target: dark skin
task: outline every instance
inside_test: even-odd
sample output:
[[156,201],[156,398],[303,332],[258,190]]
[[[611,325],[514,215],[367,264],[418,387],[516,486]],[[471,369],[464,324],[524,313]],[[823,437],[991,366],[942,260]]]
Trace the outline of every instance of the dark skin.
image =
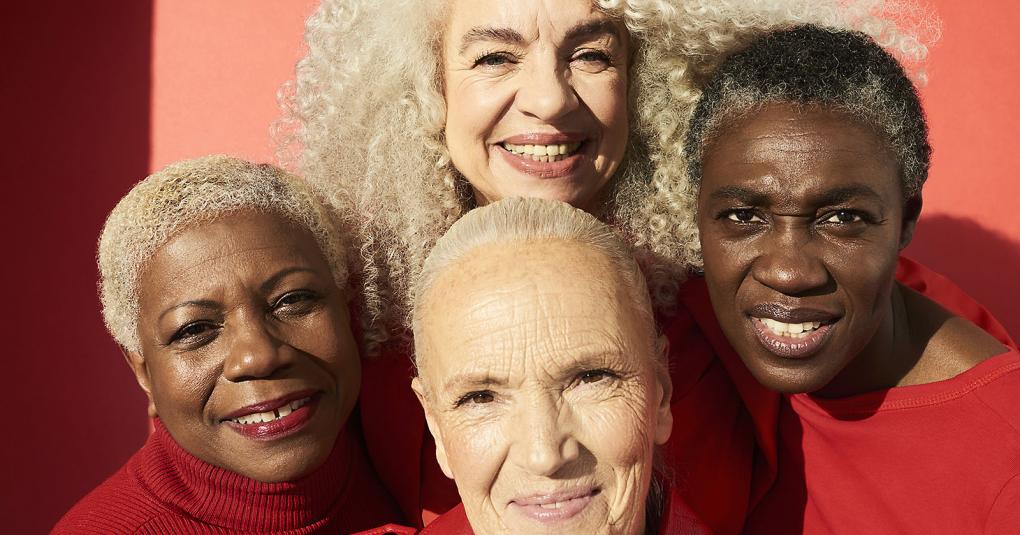
[[705,151],[698,203],[698,222],[704,255],[706,279],[717,318],[728,339],[757,380],[770,389],[786,393],[810,392],[825,397],[843,397],[886,388],[946,380],[1005,350],[999,342],[966,320],[953,316],[932,301],[894,282],[898,255],[909,244],[920,209],[920,198],[904,199],[898,164],[881,135],[838,111],[774,104],[724,126]]
[[[137,325],[142,351],[124,353],[149,401],[149,413],[159,417],[178,444],[201,460],[257,480],[267,482],[291,481],[308,474],[327,460],[339,432],[355,404],[360,386],[360,361],[350,326],[346,293],[336,285],[327,262],[312,234],[275,215],[241,212],[185,229],[156,251],[139,277],[140,311]],[[295,395],[314,399],[309,418],[291,434],[259,441],[239,433],[229,420],[234,412],[254,405]]]

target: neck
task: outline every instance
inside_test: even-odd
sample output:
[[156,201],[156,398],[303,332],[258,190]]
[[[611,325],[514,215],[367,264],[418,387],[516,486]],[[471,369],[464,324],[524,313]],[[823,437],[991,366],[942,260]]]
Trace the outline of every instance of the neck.
[[136,468],[136,475],[158,499],[200,521],[240,531],[263,530],[279,531],[326,523],[335,515],[340,495],[348,484],[354,442],[346,431],[341,433],[325,463],[310,474],[295,481],[276,483],[264,483],[202,461],[184,450],[172,437],[157,418],[154,422],[155,431],[143,448],[141,461]]

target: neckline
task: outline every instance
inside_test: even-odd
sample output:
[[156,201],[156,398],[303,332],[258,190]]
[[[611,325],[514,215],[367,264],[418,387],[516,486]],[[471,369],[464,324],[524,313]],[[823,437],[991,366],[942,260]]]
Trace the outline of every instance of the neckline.
[[890,411],[920,408],[944,403],[964,396],[976,389],[1020,368],[1020,354],[1016,349],[1005,348],[1004,352],[984,360],[971,368],[951,378],[936,382],[883,389],[841,398],[821,398],[808,393],[786,395],[793,406],[823,412],[834,417],[846,416],[851,417]]
[[137,463],[133,463],[131,471],[141,485],[159,501],[201,522],[226,529],[245,531],[280,531],[327,525],[336,514],[340,499],[351,477],[354,446],[350,431],[341,431],[327,460],[312,473],[295,481],[275,483],[261,482],[223,468],[212,465],[190,454],[177,443],[159,419],[153,419],[154,431],[140,452]]

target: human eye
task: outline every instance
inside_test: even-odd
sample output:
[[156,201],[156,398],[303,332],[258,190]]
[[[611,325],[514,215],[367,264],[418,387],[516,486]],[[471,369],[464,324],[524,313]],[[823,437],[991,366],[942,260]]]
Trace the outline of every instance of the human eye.
[[473,67],[494,68],[505,67],[517,63],[516,57],[506,52],[488,52],[477,57],[473,62]]
[[582,384],[587,384],[596,383],[619,377],[617,374],[607,369],[596,369],[592,370],[586,370],[578,374],[577,381]]
[[273,301],[271,307],[274,313],[285,313],[295,314],[305,312],[311,309],[318,300],[318,294],[308,290],[295,290],[284,294]]
[[466,405],[478,405],[491,403],[495,401],[495,393],[489,390],[483,390],[479,391],[473,391],[460,396],[454,404],[455,408],[462,407]]
[[863,222],[869,222],[872,220],[866,214],[855,210],[847,210],[837,210],[823,216],[820,222],[821,224],[848,225]]
[[186,345],[199,345],[211,339],[219,327],[216,323],[205,320],[201,320],[188,323],[177,329],[171,336],[167,345],[179,344]]
[[754,210],[747,208],[738,208],[724,211],[721,215],[727,219],[727,220],[742,224],[749,224],[764,223],[764,221]]
[[612,55],[606,50],[587,48],[578,50],[569,58],[571,62],[579,65],[586,70],[595,72],[599,72],[608,68],[613,65]]

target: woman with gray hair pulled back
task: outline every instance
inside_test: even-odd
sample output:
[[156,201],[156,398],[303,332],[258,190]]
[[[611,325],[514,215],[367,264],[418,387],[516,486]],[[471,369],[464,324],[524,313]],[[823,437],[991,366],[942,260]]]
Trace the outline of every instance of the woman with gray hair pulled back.
[[275,167],[222,156],[212,156],[173,164],[136,184],[108,216],[99,244],[100,289],[104,320],[147,397],[154,431],[145,444],[124,466],[72,508],[54,529],[54,533],[348,533],[399,519],[391,497],[383,490],[365,457],[357,419],[348,421],[360,388],[360,360],[349,317],[349,229],[336,225],[305,183]]
[[[296,84],[288,102],[300,172],[341,209],[354,204],[358,215],[359,257],[365,261],[361,304],[370,354],[365,363],[365,387],[360,400],[369,455],[407,517],[421,526],[457,504],[459,497],[438,463],[422,411],[407,386],[415,375],[411,360],[411,303],[425,260],[440,237],[469,210],[511,197],[535,197],[566,202],[616,229],[633,249],[648,280],[652,304],[661,332],[669,339],[674,429],[662,457],[683,483],[677,490],[716,533],[739,533],[748,510],[775,476],[775,409],[779,400],[750,377],[720,333],[707,299],[681,285],[700,254],[683,153],[684,131],[704,81],[724,57],[758,34],[799,23],[862,28],[912,60],[922,60],[927,49],[911,28],[892,22],[915,8],[909,0],[396,0],[325,0],[307,23],[308,54],[298,65]],[[926,270],[912,267],[913,286],[930,288]]]
[[426,261],[416,291],[413,318],[417,375],[412,384],[435,440],[439,466],[455,482],[463,504],[438,518],[422,533],[473,533],[477,535],[558,533],[566,535],[707,533],[666,476],[653,465],[657,449],[669,439],[673,425],[670,403],[672,386],[667,365],[668,340],[658,334],[644,278],[627,244],[609,227],[584,211],[554,200],[509,198],[476,209],[461,218],[438,242]]

